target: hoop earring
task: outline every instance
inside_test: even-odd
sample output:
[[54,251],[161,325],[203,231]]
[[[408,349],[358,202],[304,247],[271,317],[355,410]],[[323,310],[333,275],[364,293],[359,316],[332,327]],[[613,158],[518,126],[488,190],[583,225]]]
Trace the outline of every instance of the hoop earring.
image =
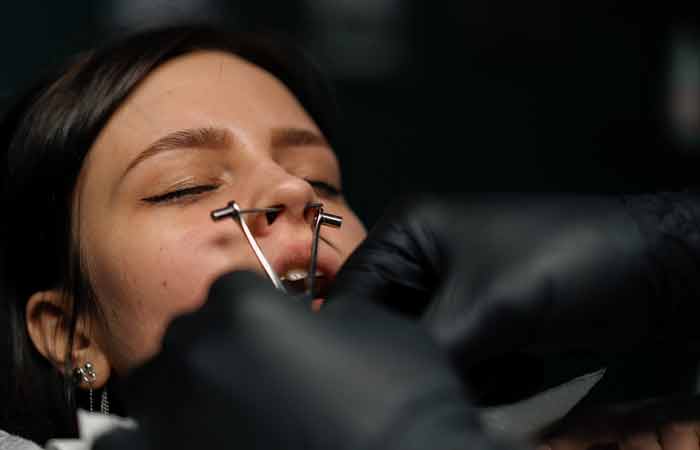
[[79,367],[74,370],[74,377],[76,380],[77,384],[86,383],[89,387],[89,411],[92,412],[94,411],[93,404],[93,383],[95,382],[97,374],[93,366],[90,362],[86,362],[82,367]]

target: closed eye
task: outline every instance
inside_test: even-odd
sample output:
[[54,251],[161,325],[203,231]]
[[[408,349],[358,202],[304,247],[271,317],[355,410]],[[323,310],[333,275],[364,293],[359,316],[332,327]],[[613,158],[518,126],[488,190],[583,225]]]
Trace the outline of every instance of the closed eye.
[[183,200],[189,197],[193,197],[216,189],[220,186],[217,185],[200,185],[179,189],[162,194],[141,199],[142,201],[155,204],[164,203],[176,202],[180,200]]
[[305,179],[317,192],[319,196],[330,198],[337,197],[343,194],[341,189],[336,187],[329,183],[323,181],[317,180]]

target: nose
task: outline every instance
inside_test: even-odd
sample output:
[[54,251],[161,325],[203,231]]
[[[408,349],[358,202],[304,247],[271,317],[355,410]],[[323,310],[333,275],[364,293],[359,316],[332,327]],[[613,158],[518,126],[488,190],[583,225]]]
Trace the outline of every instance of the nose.
[[265,175],[269,181],[252,197],[252,207],[280,207],[280,212],[269,214],[261,214],[252,221],[251,226],[254,235],[263,236],[273,231],[274,228],[284,223],[295,225],[304,225],[308,227],[313,219],[314,211],[309,209],[308,205],[319,202],[313,187],[303,179],[283,171],[276,170]]

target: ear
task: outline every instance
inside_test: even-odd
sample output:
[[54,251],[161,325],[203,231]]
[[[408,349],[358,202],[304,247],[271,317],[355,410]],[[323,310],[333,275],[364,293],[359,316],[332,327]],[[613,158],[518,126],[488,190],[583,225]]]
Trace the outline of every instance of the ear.
[[[30,298],[26,307],[26,324],[29,336],[37,350],[60,371],[64,373],[68,348],[70,331],[68,327],[69,307],[66,303],[64,294],[59,290],[49,290],[35,293]],[[88,318],[78,318],[71,353],[72,359],[76,367],[80,367],[89,361],[94,368],[97,378],[90,384],[81,382],[80,386],[84,389],[97,389],[102,387],[110,377],[111,366],[94,330],[97,327],[91,327]]]

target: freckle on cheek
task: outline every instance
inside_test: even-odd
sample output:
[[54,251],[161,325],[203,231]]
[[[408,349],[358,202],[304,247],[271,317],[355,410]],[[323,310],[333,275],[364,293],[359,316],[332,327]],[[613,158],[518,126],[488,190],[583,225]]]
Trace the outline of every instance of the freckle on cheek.
[[167,288],[168,285],[167,280],[165,280],[162,282],[162,286],[165,288]]

